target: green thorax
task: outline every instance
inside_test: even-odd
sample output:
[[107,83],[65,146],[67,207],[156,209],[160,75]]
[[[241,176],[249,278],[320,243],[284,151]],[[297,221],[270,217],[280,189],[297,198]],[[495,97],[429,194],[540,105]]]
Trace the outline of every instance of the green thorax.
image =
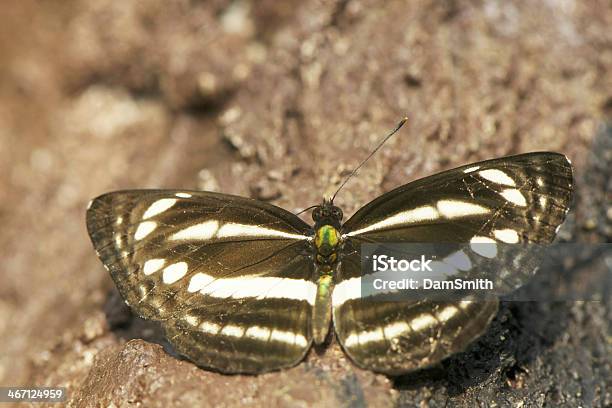
[[319,266],[320,271],[324,273],[331,273],[338,258],[337,256],[337,252],[340,241],[340,233],[334,226],[326,224],[316,229],[314,242],[316,249],[316,261]]
[[337,247],[339,243],[339,231],[334,227],[330,225],[323,225],[316,231],[315,240],[315,245],[317,249],[318,253],[324,256],[328,256],[335,252]]

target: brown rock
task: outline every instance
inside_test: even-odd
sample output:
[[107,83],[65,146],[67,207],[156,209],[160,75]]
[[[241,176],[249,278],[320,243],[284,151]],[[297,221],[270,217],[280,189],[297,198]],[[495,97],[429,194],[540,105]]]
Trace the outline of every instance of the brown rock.
[[[106,191],[124,188],[214,186],[227,193],[259,196],[294,211],[319,202],[323,194],[330,195],[345,176],[405,114],[410,121],[337,197],[346,215],[385,190],[414,179],[470,161],[535,150],[555,150],[568,154],[577,168],[577,208],[563,232],[570,238],[609,242],[609,130],[602,132],[592,147],[599,123],[609,115],[612,59],[609,27],[612,11],[605,1],[526,2],[326,1],[207,1],[87,2],[78,0],[44,3],[29,0],[7,2],[0,17],[0,255],[0,385],[67,386],[72,406],[392,406],[510,406],[606,406],[612,404],[609,329],[610,303],[516,304],[503,307],[486,335],[463,354],[451,358],[438,367],[392,380],[354,367],[334,342],[323,352],[311,351],[303,364],[292,369],[260,376],[225,376],[200,369],[148,341],[162,341],[151,327],[127,316],[114,320],[102,314],[112,283],[92,251],[83,223],[86,201]],[[591,218],[596,228],[584,232]]]

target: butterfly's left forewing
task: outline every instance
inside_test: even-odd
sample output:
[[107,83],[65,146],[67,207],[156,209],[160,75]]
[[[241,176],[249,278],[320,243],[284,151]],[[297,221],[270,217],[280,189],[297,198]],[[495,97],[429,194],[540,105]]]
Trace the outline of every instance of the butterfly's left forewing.
[[170,341],[180,353],[202,366],[229,373],[259,373],[297,364],[308,350],[312,338],[310,317],[316,291],[313,263],[309,256],[310,227],[290,212],[263,202],[234,196],[205,192],[157,190],[133,190],[106,194],[92,201],[87,212],[87,227],[96,251],[111,275],[123,298],[139,316],[161,322]]
[[[530,275],[533,270],[526,259],[514,259],[508,263],[510,244],[498,249],[498,244],[548,243],[552,241],[569,208],[572,192],[572,168],[566,156],[544,152],[519,155],[477,163],[444,172],[407,184],[379,197],[359,210],[343,227],[344,248],[333,295],[334,330],[345,351],[360,366],[384,373],[398,374],[434,364],[453,353],[460,351],[483,332],[497,311],[497,300],[463,301],[433,301],[428,299],[405,301],[385,301],[383,293],[377,298],[360,296],[361,266],[360,248],[362,243],[465,243],[462,253],[448,254],[451,259],[463,258],[472,269],[485,258],[492,271],[500,271],[495,278]],[[470,274],[470,269],[461,271],[456,268],[458,274]],[[491,245],[483,251],[481,244]]]

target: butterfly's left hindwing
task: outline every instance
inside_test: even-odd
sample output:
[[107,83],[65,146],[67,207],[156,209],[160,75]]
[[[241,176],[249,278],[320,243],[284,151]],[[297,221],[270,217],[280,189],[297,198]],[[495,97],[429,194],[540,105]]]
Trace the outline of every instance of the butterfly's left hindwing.
[[312,339],[310,317],[316,291],[313,262],[309,256],[311,228],[290,212],[260,201],[215,193],[160,190],[135,190],[105,194],[92,201],[87,212],[87,227],[96,251],[111,275],[122,296],[135,312],[142,317],[161,321],[171,342],[179,352],[200,365],[224,372],[258,373],[298,364],[308,349]]
[[[437,302],[428,299],[408,301],[384,301],[384,293],[377,298],[360,296],[361,261],[360,252],[362,243],[466,243],[461,254],[472,265],[479,265],[485,257],[491,270],[499,271],[496,277],[500,279],[510,276],[528,276],[533,272],[527,259],[509,260],[508,246],[496,248],[502,244],[550,243],[569,209],[572,193],[572,168],[566,157],[555,153],[530,153],[482,162],[447,171],[409,183],[379,197],[356,212],[343,226],[344,252],[337,273],[333,302],[334,325],[337,336],[347,354],[360,366],[384,373],[397,374],[432,365],[451,354],[462,350],[484,331],[497,310],[497,301],[459,301]],[[492,245],[495,255],[478,253],[478,244]],[[458,275],[469,273],[457,270]]]

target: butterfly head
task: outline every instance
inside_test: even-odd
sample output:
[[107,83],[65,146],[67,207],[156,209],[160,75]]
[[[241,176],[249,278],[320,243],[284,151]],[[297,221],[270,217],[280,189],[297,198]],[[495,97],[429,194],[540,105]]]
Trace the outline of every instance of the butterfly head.
[[343,216],[342,210],[338,207],[334,205],[331,199],[324,199],[322,204],[315,207],[312,213],[312,217],[315,224],[315,229],[317,229],[323,225],[330,225],[336,228],[336,229],[340,229]]

